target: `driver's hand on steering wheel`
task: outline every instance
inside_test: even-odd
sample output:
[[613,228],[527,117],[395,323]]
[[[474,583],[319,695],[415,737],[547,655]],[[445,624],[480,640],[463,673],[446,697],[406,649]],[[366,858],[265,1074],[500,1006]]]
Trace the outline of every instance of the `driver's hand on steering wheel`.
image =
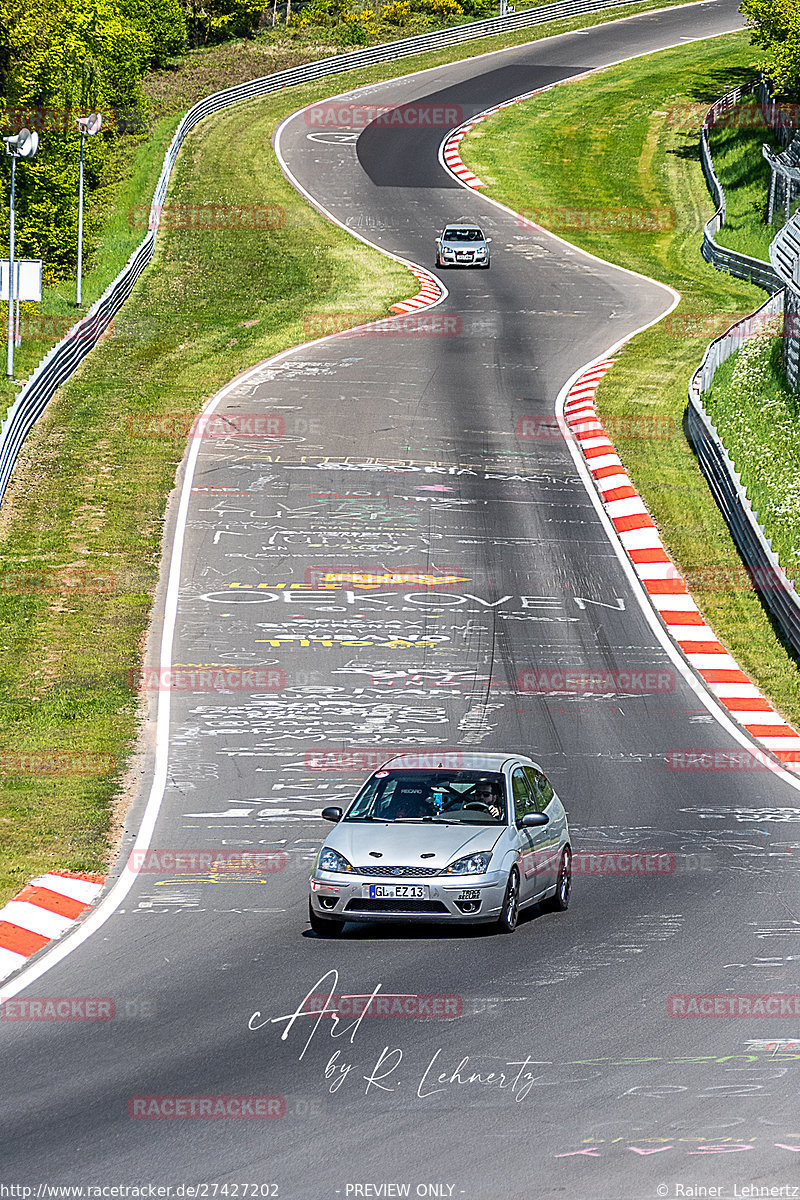
[[479,784],[475,792],[475,800],[480,802],[486,806],[489,812],[495,819],[499,819],[502,814],[502,809],[493,789],[484,785]]

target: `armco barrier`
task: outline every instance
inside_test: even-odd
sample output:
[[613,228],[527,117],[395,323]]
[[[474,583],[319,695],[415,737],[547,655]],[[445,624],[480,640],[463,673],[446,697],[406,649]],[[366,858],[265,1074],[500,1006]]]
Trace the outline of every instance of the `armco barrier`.
[[[720,270],[746,280],[772,293],[783,288],[783,283],[770,264],[717,244],[714,237],[724,223],[726,214],[726,204],[724,192],[714,169],[708,138],[708,130],[720,115],[732,108],[746,96],[756,91],[759,85],[753,85],[737,88],[723,96],[711,106],[705,116],[701,136],[701,161],[707,184],[717,208],[714,214],[704,226],[702,252],[704,259]],[[763,100],[761,90],[758,97]]]
[[[736,323],[708,346],[702,361],[690,379],[687,418],[688,432],[711,490],[726,520],[738,549],[766,606],[775,619],[795,653],[800,654],[800,598],[792,580],[788,579],[748,498],[739,476],[702,403],[702,394],[711,384],[716,369],[753,334],[753,328],[762,318],[779,317],[783,310],[783,293],[774,293],[754,314]],[[759,581],[767,585],[760,588]]]
[[46,355],[15,399],[0,427],[0,503],[3,497],[24,439],[55,393],[98,342],[102,332],[127,297],[153,255],[160,210],[164,203],[172,169],[186,135],[205,117],[239,101],[253,99],[290,86],[358,68],[553,20],[611,8],[631,6],[641,0],[562,0],[547,5],[376,46],[341,54],[269,75],[204,97],[187,112],[178,126],[167,151],[151,205],[150,230],[121,272],[91,309],[83,321]]
[[[763,287],[773,295],[752,314],[738,321],[707,347],[701,363],[691,377],[688,390],[687,429],[705,477],[728,525],[735,543],[767,608],[772,614],[795,653],[800,654],[800,596],[786,575],[751,504],[739,475],[703,405],[702,394],[710,388],[717,368],[753,334],[754,329],[771,317],[779,319],[784,310],[784,280],[775,268],[779,265],[771,249],[772,265],[718,246],[712,237],[725,220],[725,195],[714,170],[706,132],[717,117],[755,90],[755,86],[736,89],[724,96],[707,111],[701,137],[701,159],[708,186],[718,207],[714,215],[704,228],[703,257],[718,268]],[[762,110],[768,95],[761,83],[758,94]]]

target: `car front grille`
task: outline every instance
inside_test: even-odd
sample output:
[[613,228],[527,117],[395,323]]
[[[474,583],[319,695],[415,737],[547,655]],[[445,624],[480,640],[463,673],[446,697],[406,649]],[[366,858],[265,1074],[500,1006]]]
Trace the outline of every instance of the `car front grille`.
[[388,866],[371,866],[356,866],[354,869],[357,874],[382,877],[428,877],[440,874],[441,869],[436,867]]
[[345,908],[345,912],[375,912],[421,914],[428,913],[432,914],[449,912],[446,905],[439,901],[429,900],[356,898],[349,901]]

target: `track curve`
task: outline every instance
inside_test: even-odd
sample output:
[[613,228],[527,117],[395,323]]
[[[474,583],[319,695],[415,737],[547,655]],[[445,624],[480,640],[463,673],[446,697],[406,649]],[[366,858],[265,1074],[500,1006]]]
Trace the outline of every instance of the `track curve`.
[[[253,437],[207,438],[192,448],[170,529],[182,548],[162,598],[169,663],[256,666],[285,674],[285,687],[234,694],[173,693],[152,819],[154,848],[272,850],[283,869],[256,883],[209,871],[142,873],[96,930],[16,996],[115,996],[118,1016],[107,1023],[3,1021],[5,1178],[34,1183],[276,1183],[281,1198],[403,1194],[354,1187],[407,1186],[409,1195],[631,1197],[678,1194],[676,1184],[780,1183],[789,1178],[797,1147],[794,1059],[754,1049],[753,1040],[795,1036],[796,1019],[679,1020],[666,1014],[669,995],[792,992],[799,905],[790,831],[800,812],[795,788],[769,773],[698,776],[668,770],[665,757],[676,747],[737,747],[655,635],[553,416],[556,397],[582,365],[670,306],[661,287],[580,254],[458,188],[437,162],[441,127],[414,135],[373,125],[352,140],[320,140],[302,112],[283,125],[277,146],[288,171],[335,218],[392,253],[431,269],[433,231],[458,215],[481,221],[494,238],[492,271],[445,274],[449,295],[411,334],[342,335],[296,349],[234,381],[215,404],[225,418],[271,414],[284,421],[279,447]],[[337,942],[314,938],[305,930],[305,875],[324,831],[318,808],[348,793],[359,773],[325,751],[415,746],[530,750],[546,766],[568,809],[578,849],[674,855],[672,874],[578,877],[570,912],[529,918],[513,936],[359,928]],[[363,89],[347,102],[461,108],[465,117],[521,92],[622,58],[737,27],[735,4],[724,1],[647,14]],[[443,1017],[367,1019],[348,1030],[283,1021],[329,973],[334,992],[448,997]],[[133,1120],[132,1099],[155,1095],[280,1095],[285,1113],[278,1120]],[[589,696],[528,690],[526,672],[579,667],[669,675],[669,688]],[[320,572],[452,573],[459,583],[318,591]],[[144,791],[130,816],[131,840],[148,801]],[[541,436],[519,441],[518,420],[531,420]]]

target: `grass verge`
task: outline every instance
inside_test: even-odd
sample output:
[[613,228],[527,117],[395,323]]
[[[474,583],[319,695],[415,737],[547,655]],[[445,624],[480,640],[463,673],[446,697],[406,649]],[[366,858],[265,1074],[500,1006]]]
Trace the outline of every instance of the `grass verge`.
[[727,360],[716,372],[713,388],[706,398],[706,408],[741,476],[749,497],[783,566],[790,578],[800,579],[800,448],[797,437],[800,400],[789,392],[780,366],[783,338],[757,335],[747,340],[740,351]]
[[[617,367],[605,377],[598,392],[599,414],[613,426],[619,453],[711,626],[748,673],[794,724],[800,723],[800,672],[743,572],[741,561],[682,429],[689,378],[710,339],[738,315],[752,310],[765,299],[762,291],[711,268],[700,256],[702,228],[712,209],[699,161],[699,130],[686,130],[664,119],[671,107],[710,102],[750,76],[751,51],[743,33],[656,54],[560,87],[483,121],[461,144],[462,157],[498,198],[516,210],[564,213],[564,203],[579,214],[605,208],[672,209],[675,227],[648,233],[616,228],[571,230],[553,226],[562,237],[606,259],[665,282],[681,292],[682,302],[673,315],[635,338],[620,352]],[[672,436],[655,439],[651,431],[670,429]],[[617,332],[609,325],[609,345]]]
[[[169,228],[160,233],[157,255],[104,341],[56,397],[27,440],[0,514],[0,812],[0,904],[33,875],[56,867],[97,871],[107,864],[114,845],[114,804],[139,726],[136,698],[128,674],[139,662],[157,578],[165,510],[185,439],[132,437],[148,416],[170,413],[177,429],[198,412],[206,398],[249,365],[306,339],[304,315],[325,309],[381,313],[418,286],[411,274],[327,223],[299,198],[264,149],[280,119],[303,105],[353,87],[613,19],[611,10],[352,72],[234,107],[205,120],[189,138],[173,174],[170,202],[278,205],[286,211],[285,228],[205,233]],[[227,46],[222,79],[208,56],[204,69],[180,67],[174,80],[160,80],[155,133],[137,148],[130,173],[120,167],[118,188],[106,198],[108,215],[93,283],[85,292],[90,301],[115,274],[141,236],[126,220],[130,207],[148,203],[178,114],[207,92],[236,81]],[[624,10],[626,14],[666,5],[657,0]],[[244,78],[271,71],[254,71],[248,58]],[[61,304],[69,306],[68,289],[62,287]]]
[[715,169],[726,196],[726,222],[714,237],[718,244],[769,262],[769,245],[781,227],[785,213],[780,210],[772,227],[766,223],[770,177],[769,167],[762,154],[762,145],[766,143],[776,152],[781,150],[778,140],[765,125],[757,125],[752,115],[758,110],[755,98],[747,98],[735,111],[736,117],[730,125],[722,124],[710,130],[709,143]]

